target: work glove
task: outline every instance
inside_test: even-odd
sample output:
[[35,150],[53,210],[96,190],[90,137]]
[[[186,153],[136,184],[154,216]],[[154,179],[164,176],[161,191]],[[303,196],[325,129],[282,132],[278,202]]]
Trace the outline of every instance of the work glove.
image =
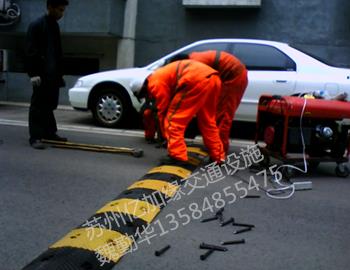
[[33,87],[39,87],[41,84],[41,78],[38,76],[34,76],[36,77],[31,77],[30,80]]

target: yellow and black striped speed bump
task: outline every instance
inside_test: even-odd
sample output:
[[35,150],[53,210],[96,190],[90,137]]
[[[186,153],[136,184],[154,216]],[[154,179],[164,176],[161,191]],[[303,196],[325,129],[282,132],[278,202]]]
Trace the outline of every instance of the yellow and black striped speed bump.
[[[132,246],[134,242],[147,225],[152,222],[161,210],[176,193],[183,181],[192,174],[194,170],[206,160],[208,154],[197,147],[188,147],[189,164],[165,164],[152,169],[113,200],[107,203],[86,221],[70,232],[60,240],[54,244],[45,252],[25,267],[22,270],[102,270],[111,269]],[[112,247],[113,253],[110,252]]]

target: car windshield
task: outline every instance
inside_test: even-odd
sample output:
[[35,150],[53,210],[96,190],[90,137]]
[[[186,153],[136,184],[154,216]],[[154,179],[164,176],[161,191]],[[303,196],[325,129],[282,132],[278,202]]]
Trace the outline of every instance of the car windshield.
[[165,60],[164,59],[160,59],[146,66],[147,69],[154,70],[164,65],[165,64]]
[[310,52],[311,51],[305,50],[305,49],[298,46],[292,45],[289,46],[291,47],[298,50],[311,57],[314,58],[320,62],[321,62],[327,65],[334,67],[348,67],[345,64],[335,63],[331,61],[320,56]]

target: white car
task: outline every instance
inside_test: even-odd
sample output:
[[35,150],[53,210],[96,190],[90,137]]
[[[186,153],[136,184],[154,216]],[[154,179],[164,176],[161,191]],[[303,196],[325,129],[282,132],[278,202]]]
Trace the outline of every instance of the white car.
[[234,120],[242,121],[255,122],[259,97],[263,94],[286,95],[324,90],[332,97],[342,92],[346,92],[350,97],[350,69],[340,68],[329,65],[284,43],[263,40],[243,39],[211,39],[196,42],[181,48],[142,68],[123,69],[97,73],[80,78],[69,92],[69,99],[72,106],[77,109],[90,109],[94,117],[100,125],[108,127],[118,126],[127,119],[132,109],[140,110],[141,104],[133,94],[130,89],[132,82],[138,78],[145,78],[154,70],[162,66],[171,57],[180,53],[189,53],[194,51],[219,50],[231,53],[237,57],[247,66],[249,83]]

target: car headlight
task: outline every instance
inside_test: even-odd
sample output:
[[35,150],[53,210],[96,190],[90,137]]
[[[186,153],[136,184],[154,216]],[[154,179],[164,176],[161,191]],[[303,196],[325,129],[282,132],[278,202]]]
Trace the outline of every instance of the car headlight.
[[78,88],[83,86],[83,80],[77,80],[77,81],[74,86],[76,88]]

